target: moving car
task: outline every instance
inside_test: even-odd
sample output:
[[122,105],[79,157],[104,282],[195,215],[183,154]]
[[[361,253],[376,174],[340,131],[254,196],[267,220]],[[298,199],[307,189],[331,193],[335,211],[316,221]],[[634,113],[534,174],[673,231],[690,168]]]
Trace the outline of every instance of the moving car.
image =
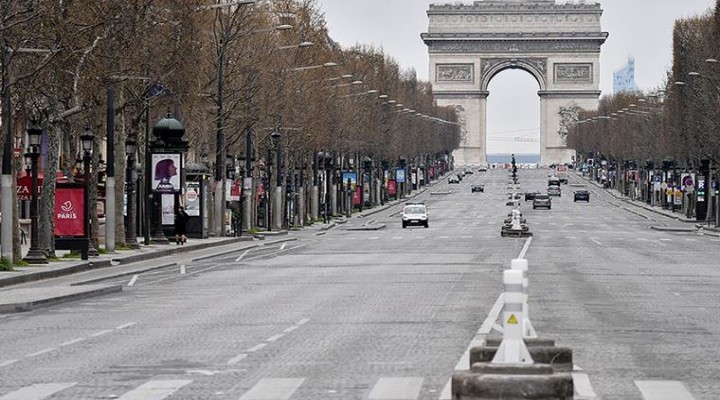
[[574,192],[574,200],[575,202],[580,201],[584,201],[589,202],[589,191],[585,189],[580,189]]
[[429,220],[426,206],[421,203],[412,203],[406,205],[403,210],[402,215],[402,227],[405,228],[409,225],[414,225],[423,226],[428,229],[428,224]]
[[481,172],[487,172],[487,168],[485,167],[480,167],[478,171]]
[[558,186],[558,188],[561,184],[561,183],[560,179],[556,176],[550,176],[548,180],[548,186]]
[[534,197],[533,202],[533,209],[542,208],[552,209],[551,208],[551,204],[552,202],[550,196],[546,194],[538,194]]
[[549,186],[547,190],[547,194],[550,196],[554,196],[561,197],[561,190],[559,186],[555,186],[553,185],[554,186]]
[[527,201],[531,201],[541,192],[537,191],[530,191],[524,193],[524,200]]
[[448,183],[451,184],[459,184],[461,179],[456,176],[452,176],[448,178]]
[[472,185],[471,190],[472,193],[477,192],[484,192],[484,185],[480,184],[481,185]]

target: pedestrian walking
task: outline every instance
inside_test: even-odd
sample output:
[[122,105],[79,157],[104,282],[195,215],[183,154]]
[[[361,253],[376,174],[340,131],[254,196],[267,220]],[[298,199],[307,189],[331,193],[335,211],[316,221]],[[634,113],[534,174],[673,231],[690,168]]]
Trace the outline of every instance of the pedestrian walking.
[[186,226],[189,216],[185,211],[183,206],[179,206],[177,211],[175,215],[175,226],[176,244],[186,244]]

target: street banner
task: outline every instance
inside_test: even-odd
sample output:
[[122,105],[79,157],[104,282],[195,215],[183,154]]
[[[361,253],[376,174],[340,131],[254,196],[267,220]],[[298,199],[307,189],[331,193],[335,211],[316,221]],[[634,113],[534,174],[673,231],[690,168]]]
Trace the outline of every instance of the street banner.
[[342,172],[342,183],[345,190],[349,189],[346,186],[349,179],[350,182],[350,186],[351,190],[355,190],[357,187],[357,173],[353,171],[346,171]]
[[371,179],[370,174],[365,173],[367,174],[363,174],[363,199],[364,203],[369,203],[370,201],[371,183]]
[[152,185],[154,193],[180,193],[180,176],[179,172],[181,163],[181,153],[161,153],[159,154],[152,154],[152,164],[153,178]]
[[240,201],[241,188],[240,187],[241,185],[239,180],[226,179],[226,201]]
[[386,188],[388,196],[396,196],[397,192],[397,188],[396,181],[393,179],[388,179],[386,184]]
[[[32,178],[29,176],[22,176],[17,179],[17,187],[16,191],[18,200],[25,200],[30,201],[32,198]],[[41,198],[43,179],[42,177],[38,177],[38,199]]]
[[54,220],[55,229],[53,234],[57,237],[86,237],[85,233],[84,214],[85,210],[84,197],[84,188],[79,187],[73,188],[56,188],[55,195]]
[[352,200],[353,206],[359,206],[361,203],[361,189],[358,185],[354,190]]
[[200,184],[197,182],[188,182],[186,186],[185,197],[185,209],[186,213],[190,216],[200,216]]
[[396,168],[396,182],[399,183],[405,183],[406,181],[406,173],[405,169],[400,168]]

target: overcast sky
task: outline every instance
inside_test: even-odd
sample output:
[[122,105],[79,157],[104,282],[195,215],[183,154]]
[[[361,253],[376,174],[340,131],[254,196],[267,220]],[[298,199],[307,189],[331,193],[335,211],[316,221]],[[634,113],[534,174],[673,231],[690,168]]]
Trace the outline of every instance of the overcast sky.
[[[672,55],[671,49],[673,24],[676,19],[701,14],[714,7],[716,0],[598,0],[603,9],[602,29],[611,35],[601,49],[601,89],[605,95],[612,93],[612,73],[626,63],[629,56],[635,57],[636,81],[641,89],[648,90],[658,86],[671,65]],[[326,19],[331,37],[345,48],[359,43],[376,45],[398,61],[403,69],[415,68],[420,79],[428,81],[428,57],[427,48],[420,38],[420,33],[427,32],[428,24],[427,12],[429,4],[459,3],[454,0],[316,0]],[[488,153],[505,152],[527,153],[539,151],[539,99],[536,94],[539,86],[529,74],[518,70],[507,70],[496,76],[491,83],[488,101]],[[463,0],[464,4],[472,4],[473,0]]]

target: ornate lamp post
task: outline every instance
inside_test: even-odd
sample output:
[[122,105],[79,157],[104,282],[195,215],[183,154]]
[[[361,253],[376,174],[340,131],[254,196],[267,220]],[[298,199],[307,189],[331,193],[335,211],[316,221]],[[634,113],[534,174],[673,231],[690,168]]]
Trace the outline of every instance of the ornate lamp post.
[[135,183],[137,179],[137,173],[135,169],[135,154],[137,147],[137,143],[133,136],[129,136],[125,142],[127,159],[126,172],[126,202],[127,206],[126,210],[125,233],[125,241],[127,246],[132,249],[137,249],[140,247],[137,241],[137,235],[135,221],[136,211],[135,194],[136,188]]
[[80,138],[83,151],[84,186],[85,190],[85,209],[84,216],[85,230],[88,241],[88,255],[93,256],[97,256],[98,252],[93,246],[90,240],[90,206],[89,202],[90,184],[90,164],[92,155],[94,140],[94,134],[86,127],[84,131],[81,135]]
[[29,147],[26,156],[30,159],[31,181],[31,203],[30,208],[31,230],[31,246],[27,255],[23,260],[30,264],[47,264],[48,262],[44,253],[39,247],[38,216],[38,159],[40,155],[40,146],[42,135],[42,130],[38,125],[36,121],[31,121],[27,128]]

